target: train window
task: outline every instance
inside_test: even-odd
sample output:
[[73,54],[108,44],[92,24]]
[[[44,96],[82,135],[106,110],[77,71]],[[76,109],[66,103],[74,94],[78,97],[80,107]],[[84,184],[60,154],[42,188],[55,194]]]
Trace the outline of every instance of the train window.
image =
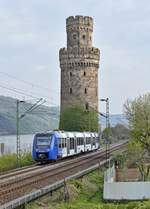
[[61,148],[61,139],[59,139],[59,148]]
[[74,138],[70,138],[70,149],[74,149]]
[[77,139],[77,145],[84,145],[84,138],[80,137],[78,138]]
[[64,148],[64,139],[62,139],[62,148]]
[[86,139],[86,144],[90,144],[91,143],[91,139],[92,138],[88,137]]
[[37,136],[36,139],[36,145],[39,146],[49,146],[50,145],[51,137],[52,136],[44,135],[40,135],[42,136]]
[[77,138],[77,145],[79,145],[79,138]]
[[64,140],[64,147],[67,147],[66,137]]

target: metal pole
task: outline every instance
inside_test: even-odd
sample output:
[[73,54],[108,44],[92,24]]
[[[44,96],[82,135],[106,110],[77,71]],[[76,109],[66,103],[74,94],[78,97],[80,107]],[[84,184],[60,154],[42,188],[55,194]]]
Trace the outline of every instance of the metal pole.
[[16,147],[17,161],[17,167],[20,167],[20,143],[19,128],[19,102],[21,101],[17,100],[16,105]]
[[[109,98],[106,98],[106,132],[107,130],[106,134],[107,132],[106,139],[106,161],[109,161],[107,162],[106,163],[106,164],[109,163],[110,153],[110,146],[109,131],[110,126],[109,119]],[[108,166],[109,168],[109,165]]]

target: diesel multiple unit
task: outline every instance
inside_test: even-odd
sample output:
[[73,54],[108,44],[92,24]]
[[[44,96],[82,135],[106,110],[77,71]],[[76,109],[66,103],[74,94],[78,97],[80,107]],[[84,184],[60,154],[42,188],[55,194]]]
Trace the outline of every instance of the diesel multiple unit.
[[73,155],[77,155],[77,154],[91,151],[96,150],[99,148],[99,138],[97,133],[91,132],[73,132],[55,131],[51,131],[53,132],[41,133],[37,133],[34,138],[33,145],[33,150],[32,154],[35,161],[43,162],[50,161],[54,161],[60,158],[63,158],[68,157]]

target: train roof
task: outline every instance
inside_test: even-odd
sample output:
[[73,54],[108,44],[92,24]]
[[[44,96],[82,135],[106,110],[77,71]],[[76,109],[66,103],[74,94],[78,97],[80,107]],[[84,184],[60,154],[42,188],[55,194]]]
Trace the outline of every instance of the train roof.
[[43,135],[50,134],[54,134],[59,138],[66,138],[81,137],[89,137],[93,136],[94,137],[98,137],[98,133],[94,132],[75,132],[75,131],[73,132],[58,130],[59,131],[55,130],[53,131],[42,132],[35,134],[38,135]]
[[98,133],[94,132],[75,132],[61,131],[54,131],[54,134],[56,134],[58,138],[66,138],[81,137],[92,137],[90,136],[97,137],[98,135]]

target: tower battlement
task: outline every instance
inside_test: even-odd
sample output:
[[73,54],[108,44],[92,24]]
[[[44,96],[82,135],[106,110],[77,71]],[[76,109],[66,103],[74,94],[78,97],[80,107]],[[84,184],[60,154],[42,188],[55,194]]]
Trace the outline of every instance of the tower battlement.
[[66,19],[66,28],[67,30],[72,29],[76,27],[85,27],[85,28],[90,30],[93,31],[93,18],[88,16],[82,16],[76,15],[78,16],[71,16]]
[[66,19],[66,23],[67,39],[67,48],[72,48],[76,47],[80,48],[87,47],[92,47],[92,41],[93,23],[93,19],[91,17],[85,16],[71,16]]
[[72,48],[69,50],[66,49],[68,48],[61,48],[59,54],[60,52],[60,67],[75,66],[87,66],[91,67],[96,66],[98,67],[99,66],[99,62],[100,52],[98,48],[92,47],[90,48]]

